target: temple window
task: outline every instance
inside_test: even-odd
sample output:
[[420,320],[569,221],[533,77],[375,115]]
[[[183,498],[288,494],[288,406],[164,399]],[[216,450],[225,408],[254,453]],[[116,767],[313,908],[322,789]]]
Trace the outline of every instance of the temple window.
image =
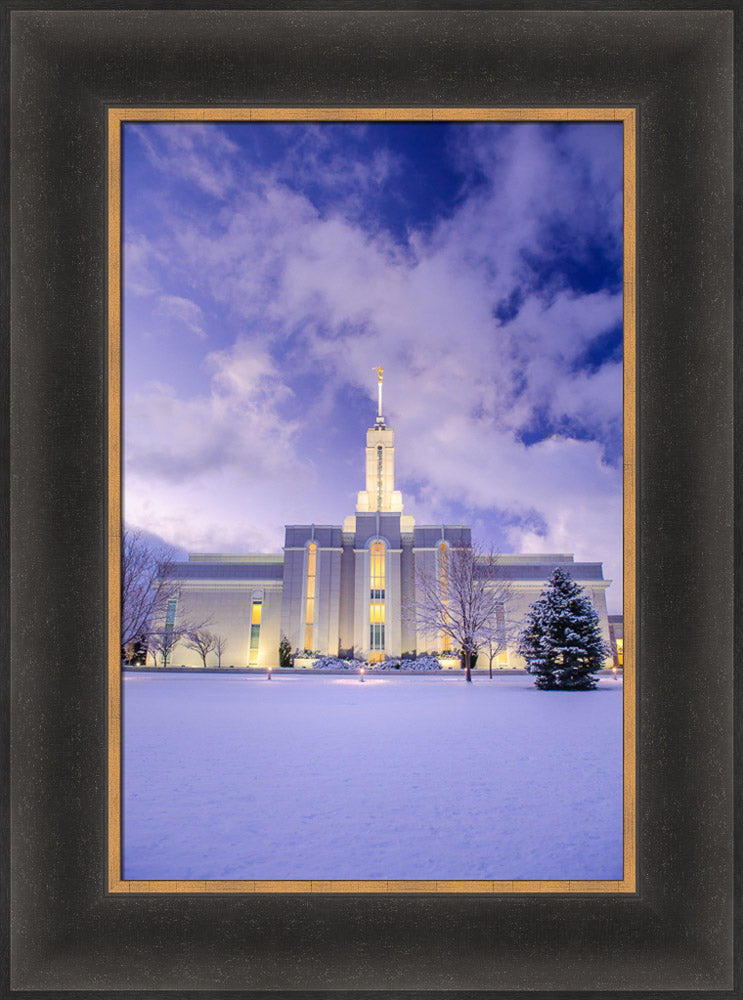
[[[449,604],[448,593],[449,586],[448,573],[448,547],[445,542],[441,542],[439,546],[439,583],[441,599],[445,614]],[[443,652],[449,652],[451,649],[451,638],[446,632],[442,632],[441,647]]]
[[249,651],[249,665],[257,665],[259,657],[260,631],[262,614],[262,598],[254,596],[251,608],[250,646]]
[[314,637],[315,605],[316,569],[317,544],[312,541],[308,547],[307,560],[306,594],[304,647],[309,650],[313,649]]
[[370,663],[375,663],[383,661],[385,657],[385,544],[380,541],[374,541],[370,549],[370,607],[369,611],[370,631]]

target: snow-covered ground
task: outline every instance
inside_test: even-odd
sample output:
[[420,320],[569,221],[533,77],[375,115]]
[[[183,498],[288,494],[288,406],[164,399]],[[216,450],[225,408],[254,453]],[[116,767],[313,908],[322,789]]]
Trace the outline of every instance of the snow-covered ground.
[[606,677],[595,692],[539,692],[528,675],[478,677],[468,686],[461,676],[352,676],[252,675],[124,674],[124,878],[131,879],[620,879],[622,875],[622,682]]

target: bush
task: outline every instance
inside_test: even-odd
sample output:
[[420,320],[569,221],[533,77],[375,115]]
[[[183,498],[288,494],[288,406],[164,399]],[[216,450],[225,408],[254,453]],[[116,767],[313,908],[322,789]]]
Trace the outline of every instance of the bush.
[[418,658],[405,658],[401,659],[395,658],[391,658],[371,666],[369,669],[373,671],[432,671],[441,670],[441,666],[438,660],[429,656],[422,656]]
[[343,659],[331,656],[325,656],[318,659],[314,664],[314,670],[343,670],[356,671],[362,668],[368,669],[368,664],[364,661],[353,659]]

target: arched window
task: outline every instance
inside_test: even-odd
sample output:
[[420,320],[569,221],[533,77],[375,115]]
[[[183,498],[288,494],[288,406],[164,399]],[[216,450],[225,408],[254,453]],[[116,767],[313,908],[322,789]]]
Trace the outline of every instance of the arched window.
[[305,634],[304,643],[305,649],[312,650],[314,639],[315,605],[316,566],[317,546],[314,541],[308,545],[307,560],[306,597],[305,628]]
[[379,540],[372,543],[370,549],[370,606],[369,610],[370,632],[370,663],[375,663],[383,661],[385,657],[385,544]]

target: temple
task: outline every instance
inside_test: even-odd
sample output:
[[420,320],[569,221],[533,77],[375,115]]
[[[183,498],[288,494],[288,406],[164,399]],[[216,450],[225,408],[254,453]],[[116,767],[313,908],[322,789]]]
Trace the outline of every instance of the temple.
[[[438,578],[445,587],[448,550],[471,545],[471,528],[459,524],[417,525],[412,515],[403,513],[403,498],[394,481],[394,433],[384,420],[382,406],[383,371],[378,369],[378,407],[375,422],[366,432],[364,489],[358,492],[355,512],[348,515],[340,526],[315,523],[286,525],[283,553],[258,555],[190,554],[188,561],[174,564],[169,572],[181,582],[179,597],[170,602],[166,620],[172,626],[180,621],[209,621],[209,630],[225,638],[222,666],[279,667],[279,643],[285,636],[293,651],[360,659],[375,663],[387,659],[450,651],[445,635],[421,634],[402,611],[415,599],[416,580],[422,574]],[[498,585],[506,584],[502,623],[519,623],[557,565],[562,566],[587,592],[600,619],[605,641],[610,641],[605,592],[611,581],[604,580],[601,562],[576,562],[570,553],[503,554],[498,557]],[[181,642],[173,650],[168,661],[173,665],[202,666],[200,655]],[[494,667],[501,669],[523,668],[522,660],[511,646],[499,652]]]

